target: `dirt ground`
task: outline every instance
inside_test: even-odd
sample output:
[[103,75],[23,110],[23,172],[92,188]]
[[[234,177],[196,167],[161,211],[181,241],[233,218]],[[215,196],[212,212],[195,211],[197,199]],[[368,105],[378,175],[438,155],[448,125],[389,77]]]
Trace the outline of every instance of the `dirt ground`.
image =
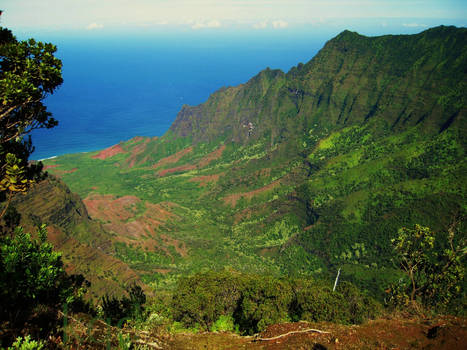
[[276,349],[312,349],[316,350],[329,349],[428,349],[434,349],[458,350],[467,349],[467,320],[450,316],[433,319],[410,319],[396,318],[375,320],[362,325],[354,325],[346,326],[327,323],[309,323],[303,322],[272,325],[262,333],[252,337],[242,337],[228,333],[179,334],[171,336],[165,343],[163,348],[172,349]]

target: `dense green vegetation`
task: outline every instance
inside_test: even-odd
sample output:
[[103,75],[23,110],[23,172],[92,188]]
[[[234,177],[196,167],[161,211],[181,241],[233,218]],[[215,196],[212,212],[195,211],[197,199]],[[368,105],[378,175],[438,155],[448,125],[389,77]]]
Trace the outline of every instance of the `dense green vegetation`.
[[465,231],[461,232],[454,224],[444,236],[436,235],[428,228],[416,224],[413,229],[403,228],[399,229],[398,236],[392,242],[402,269],[407,276],[391,287],[391,302],[400,307],[404,307],[411,303],[412,305],[416,302],[439,311],[461,311],[465,306],[465,293],[462,289],[461,282],[464,278],[465,272],[466,238]]
[[[241,86],[221,89],[199,107],[184,106],[170,130],[161,138],[135,138],[118,145],[118,151],[106,157],[96,153],[68,155],[47,161],[48,171],[58,175],[79,195],[90,200],[111,194],[113,199],[106,199],[108,208],[129,196],[135,196],[142,201],[119,225],[140,226],[151,214],[147,203],[165,205],[168,212],[152,212],[166,218],[139,231],[138,237],[113,241],[116,255],[134,269],[145,282],[154,288],[173,288],[180,276],[213,268],[230,267],[243,272],[299,276],[319,276],[330,281],[338,268],[342,268],[342,276],[381,301],[386,297],[385,287],[403,277],[390,244],[400,228],[421,224],[441,234],[455,221],[464,222],[466,210],[465,97],[466,28],[437,27],[413,36],[386,36],[370,38],[346,31],[333,39],[307,64],[301,64],[286,73],[267,69]],[[103,210],[91,213],[114,237],[129,234],[107,221]]]
[[[200,106],[184,106],[170,130],[160,138],[137,137],[102,151],[62,156],[45,162],[48,171],[63,180],[84,202],[53,177],[36,185],[23,199],[14,198],[3,214],[3,233],[20,224],[28,226],[45,223],[52,228],[54,244],[63,248],[63,258],[71,267],[93,279],[92,298],[101,305],[91,311],[112,325],[192,330],[229,330],[251,335],[273,323],[298,320],[360,323],[379,314],[384,302],[393,307],[421,306],[430,310],[465,314],[466,216],[466,97],[467,29],[441,26],[412,36],[386,36],[370,38],[346,31],[329,41],[315,58],[286,72],[267,69],[241,86],[221,89]],[[43,292],[57,309],[76,295],[83,280],[74,281],[64,274],[60,255],[52,251],[51,246],[20,233],[2,239],[2,281],[7,295],[16,284],[8,273],[20,273],[36,308]],[[30,143],[22,142],[18,152],[3,152],[1,191],[5,194],[25,191],[41,167],[26,167]],[[335,292],[330,287],[339,268],[342,272]],[[15,251],[27,251],[33,260],[23,261]],[[50,55],[54,47],[37,46]],[[52,60],[56,67],[49,73],[54,75],[61,66]],[[119,344],[129,343],[120,332]],[[54,126],[51,119],[40,126]]]
[[182,322],[184,326],[206,329],[214,329],[220,320],[232,320],[232,331],[236,329],[243,333],[252,334],[264,330],[268,325],[281,322],[305,320],[310,321],[330,321],[342,323],[359,323],[379,315],[382,308],[378,303],[371,298],[362,295],[354,286],[347,282],[340,284],[334,293],[326,281],[282,278],[235,273],[227,271],[202,273],[181,279],[174,292],[171,307],[174,321]]
[[23,138],[32,130],[42,128],[51,128],[57,125],[57,121],[53,119],[42,102],[48,94],[52,94],[62,82],[61,69],[61,61],[54,56],[56,49],[54,45],[37,42],[33,39],[18,42],[10,30],[0,27],[0,200],[3,202],[8,199],[1,209],[0,218],[3,217],[14,194],[26,191],[30,184],[41,178],[40,172],[42,168],[40,164],[28,164],[28,158],[33,149],[30,139]]
[[109,323],[115,325],[122,326],[124,322],[132,319],[136,319],[141,317],[143,310],[143,306],[146,302],[146,296],[140,286],[134,284],[127,289],[129,297],[124,296],[120,298],[105,295],[102,299],[102,308],[105,320]]
[[51,244],[46,242],[47,234],[46,228],[43,226],[38,229],[39,240],[31,238],[30,234],[24,233],[21,228],[17,228],[12,237],[1,237],[0,242],[0,295],[2,302],[0,306],[0,324],[4,331],[2,342],[21,333],[22,327],[27,327],[29,333],[37,337],[44,337],[51,332],[55,331],[59,321],[57,310],[61,310],[65,304],[72,310],[88,310],[87,304],[82,300],[88,286],[82,275],[68,275],[65,271],[61,258],[61,254],[53,251]]

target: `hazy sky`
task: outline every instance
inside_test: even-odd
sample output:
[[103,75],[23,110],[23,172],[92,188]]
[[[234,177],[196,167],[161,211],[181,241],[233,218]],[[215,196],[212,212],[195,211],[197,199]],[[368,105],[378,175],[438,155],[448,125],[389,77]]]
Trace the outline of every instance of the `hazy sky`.
[[452,24],[464,26],[467,24],[467,1],[462,0],[296,0],[2,0],[0,7],[4,11],[0,24],[16,31],[34,30],[43,31],[65,30],[70,31],[109,31],[127,28],[151,28],[156,30],[163,28],[184,28],[188,30],[212,30],[241,28],[255,30],[282,30],[299,26],[323,26],[346,20],[375,20],[383,26],[391,25],[393,21],[408,27],[427,27],[433,23],[442,24]]

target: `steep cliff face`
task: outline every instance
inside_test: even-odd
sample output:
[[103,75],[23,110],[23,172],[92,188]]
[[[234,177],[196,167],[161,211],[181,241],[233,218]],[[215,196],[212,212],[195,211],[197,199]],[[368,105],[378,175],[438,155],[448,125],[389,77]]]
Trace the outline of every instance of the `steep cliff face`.
[[[425,128],[439,131],[454,123],[462,124],[461,119],[465,118],[466,84],[465,76],[467,56],[465,49],[467,42],[467,28],[437,27],[415,35],[389,35],[378,37],[366,37],[347,30],[329,41],[319,53],[307,64],[294,67],[286,74],[277,70],[264,70],[244,85],[220,90],[211,96],[206,103],[195,107],[184,106],[169,130],[180,136],[191,136],[195,142],[210,141],[220,138],[246,143],[253,139],[269,136],[272,144],[286,137],[300,136],[316,124],[323,127],[333,128],[365,123],[372,119],[377,119],[386,123],[388,128],[398,130],[421,123]],[[249,128],[249,123],[253,124],[253,129]]]

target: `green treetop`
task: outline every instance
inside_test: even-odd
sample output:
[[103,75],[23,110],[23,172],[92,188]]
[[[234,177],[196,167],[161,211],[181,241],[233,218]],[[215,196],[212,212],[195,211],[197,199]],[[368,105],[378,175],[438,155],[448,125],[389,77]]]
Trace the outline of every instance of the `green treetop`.
[[[43,101],[48,95],[53,93],[63,82],[61,72],[62,62],[55,57],[56,47],[49,43],[36,42],[33,38],[26,41],[18,41],[10,30],[0,27],[0,193],[3,201],[7,196],[10,200],[12,195],[19,192],[24,192],[28,186],[40,172],[41,166],[28,165],[28,159],[33,150],[30,139],[24,139],[25,135],[35,129],[44,128],[52,128],[58,124],[44,105]],[[8,204],[0,212],[0,217],[4,215]]]

